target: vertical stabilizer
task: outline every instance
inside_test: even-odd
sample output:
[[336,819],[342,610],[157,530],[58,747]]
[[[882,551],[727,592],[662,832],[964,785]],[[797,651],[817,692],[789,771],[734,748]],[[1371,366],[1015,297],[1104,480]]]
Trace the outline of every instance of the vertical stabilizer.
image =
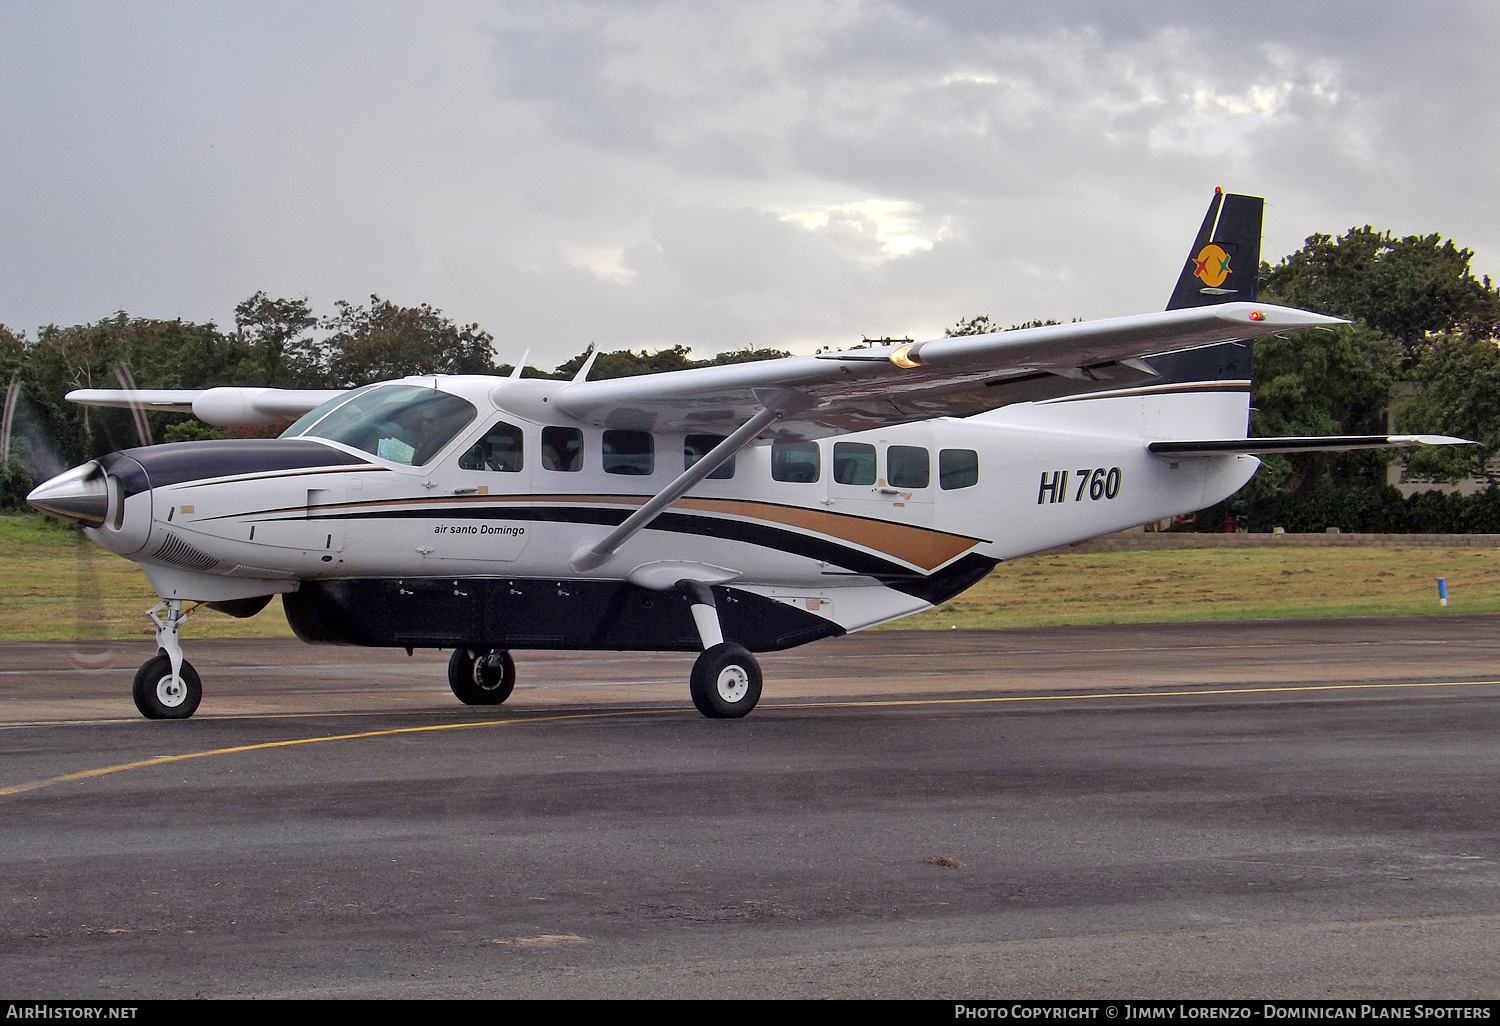
[[1263,198],[1224,193],[1216,189],[1213,199],[1166,308],[1170,310],[1240,301],[1253,302],[1257,297]]
[[[1048,401],[1012,405],[977,416],[988,421],[1063,431],[1087,430],[1160,439],[1199,437],[1212,426],[1215,438],[1236,439],[1248,436],[1253,348],[1250,340],[1232,340],[1150,355],[1140,359],[1155,375],[1150,381],[1114,392],[1068,396]],[[1234,302],[1253,302],[1257,297],[1263,199],[1216,190],[1166,309],[1192,308]]]
[[[1244,301],[1252,302],[1257,298],[1263,198],[1224,193],[1217,188],[1167,306],[1169,310]],[[1249,390],[1252,349],[1248,342],[1231,342],[1145,358],[1147,363],[1159,374],[1159,384],[1220,382],[1222,387]]]

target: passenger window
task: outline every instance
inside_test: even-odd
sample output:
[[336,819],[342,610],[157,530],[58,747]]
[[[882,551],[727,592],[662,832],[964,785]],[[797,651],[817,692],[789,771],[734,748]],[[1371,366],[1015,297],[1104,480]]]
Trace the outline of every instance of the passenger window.
[[772,444],[771,461],[772,478],[777,481],[797,483],[815,483],[820,479],[821,473],[819,446],[814,442],[777,442]]
[[637,476],[650,476],[654,471],[654,438],[647,432],[628,430],[605,430],[603,434],[603,468],[606,473]]
[[459,460],[459,468],[467,470],[506,472],[520,472],[523,468],[523,434],[521,428],[499,421],[489,429],[483,438],[469,449]]
[[541,453],[543,469],[556,472],[577,472],[582,470],[583,460],[583,435],[580,429],[565,427],[545,427],[542,432]]
[[833,447],[834,481],[839,484],[852,485],[874,485],[877,477],[876,462],[876,451],[874,445],[863,443],[836,442]]
[[942,449],[939,455],[940,488],[950,490],[971,487],[978,483],[979,471],[978,455],[976,451],[964,449]]
[[930,454],[924,447],[892,445],[887,449],[887,481],[892,488],[927,488],[930,482]]
[[[706,434],[689,434],[684,439],[684,469],[690,468],[724,440],[725,436]],[[734,478],[735,457],[731,456],[727,461],[706,476],[708,480],[721,480]]]

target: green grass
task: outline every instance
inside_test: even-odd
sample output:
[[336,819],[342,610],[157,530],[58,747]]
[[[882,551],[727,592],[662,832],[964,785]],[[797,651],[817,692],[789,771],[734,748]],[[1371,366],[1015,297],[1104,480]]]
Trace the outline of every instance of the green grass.
[[[139,566],[87,542],[79,532],[37,515],[0,516],[0,640],[40,640],[149,638],[155,633],[143,613],[158,601]],[[288,637],[292,635],[276,598],[270,605],[258,615],[241,621],[207,609],[197,610],[184,631],[190,637]]]
[[[1216,548],[1078,553],[1033,557],[1002,565],[975,587],[934,610],[897,622],[903,628],[1004,627],[1078,624],[1500,612],[1500,548],[1392,547],[1314,547]],[[1447,580],[1451,606],[1440,608],[1435,583],[1440,576]]]
[[[1039,556],[1004,564],[974,588],[934,610],[896,622],[895,628],[1006,627],[1101,623],[1500,612],[1500,549],[1460,547],[1270,547],[1152,550]],[[37,516],[0,516],[0,640],[115,639],[151,636],[151,628],[142,613],[157,601],[138,566],[83,541],[77,532]],[[190,637],[291,637],[278,598],[253,619],[237,620],[203,608],[185,630]],[[1446,577],[1452,605],[1440,611],[1435,581]]]

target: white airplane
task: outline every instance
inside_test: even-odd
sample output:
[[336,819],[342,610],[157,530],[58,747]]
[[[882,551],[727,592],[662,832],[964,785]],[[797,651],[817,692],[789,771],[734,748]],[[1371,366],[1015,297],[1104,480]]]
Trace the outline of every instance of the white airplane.
[[336,393],[256,388],[77,390],[66,398],[84,404],[190,411],[211,425],[267,425],[297,418],[278,438],[203,441],[130,448],[81,465],[37,487],[27,499],[37,509],[81,524],[94,543],[139,563],[162,601],[151,610],[159,652],[135,674],[134,701],[147,718],[188,718],[200,704],[201,682],[180,648],[179,628],[196,603],[248,617],[280,593],[291,628],[306,642],[453,649],[448,680],[465,704],[503,703],[516,682],[511,649],[699,650],[689,694],[705,717],[742,717],[757,704],[763,679],[753,654],[876,626],[932,607],[971,586],[1002,560],[1203,508],[1234,494],[1259,467],[1255,453],[1462,442],[1442,435],[1248,439],[1251,339],[1271,333],[1341,324],[1338,318],[1255,302],[1262,199],[1216,193],[1166,312],[590,382],[587,363],[572,381],[425,375]]

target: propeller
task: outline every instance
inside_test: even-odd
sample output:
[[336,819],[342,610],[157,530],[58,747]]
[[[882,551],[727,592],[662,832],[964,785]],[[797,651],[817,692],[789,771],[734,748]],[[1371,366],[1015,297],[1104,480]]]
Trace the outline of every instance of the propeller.
[[[133,401],[129,407],[141,446],[148,446],[152,444],[152,437],[144,405]],[[133,377],[124,359],[116,361],[113,369],[115,378],[121,388],[133,393],[136,389]]]
[[[79,669],[100,670],[112,665],[117,653],[108,637],[107,618],[97,570],[101,552],[84,534],[82,525],[70,517],[58,517],[75,530],[75,600],[70,659]],[[0,466],[14,458],[37,483],[48,482],[67,471],[68,464],[54,438],[25,399],[20,373],[12,376],[5,393],[4,407],[0,412]],[[141,446],[153,444],[144,406],[132,403],[130,413]],[[128,365],[122,359],[111,368],[121,388],[136,388]],[[85,464],[74,472],[87,475],[97,464]],[[99,515],[102,519],[105,494],[98,495]]]
[[8,463],[10,458],[11,436],[11,427],[15,409],[20,393],[21,381],[19,373],[15,373],[12,377],[6,390],[3,411],[0,415],[0,466]]

